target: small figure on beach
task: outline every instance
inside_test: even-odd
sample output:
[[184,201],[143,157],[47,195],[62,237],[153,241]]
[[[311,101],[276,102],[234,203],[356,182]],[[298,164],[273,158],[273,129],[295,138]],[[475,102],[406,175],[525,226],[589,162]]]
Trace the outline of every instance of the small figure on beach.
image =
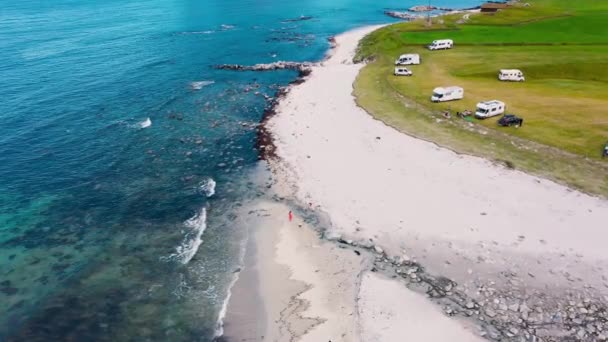
[[292,211],[289,211],[288,218],[289,216],[289,218],[290,223],[293,219],[293,215]]

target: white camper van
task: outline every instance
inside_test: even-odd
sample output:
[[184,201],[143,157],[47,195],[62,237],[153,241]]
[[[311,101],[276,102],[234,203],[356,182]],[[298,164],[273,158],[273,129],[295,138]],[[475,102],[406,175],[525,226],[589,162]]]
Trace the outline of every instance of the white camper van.
[[498,79],[502,81],[514,81],[521,82],[525,81],[525,78],[521,70],[515,69],[501,69],[498,75]]
[[433,94],[431,98],[431,102],[442,102],[462,99],[464,96],[464,91],[462,87],[454,86],[448,87],[438,87],[433,90]]
[[476,118],[484,119],[498,115],[503,114],[505,111],[506,106],[505,106],[504,102],[496,100],[480,102],[477,105],[475,115]]
[[394,73],[395,76],[411,76],[413,75],[412,71],[404,67],[396,67]]
[[428,49],[431,50],[451,49],[453,46],[453,40],[449,39],[444,39],[440,40],[434,40],[429,46],[428,44]]
[[395,61],[395,65],[405,65],[420,64],[420,56],[417,54],[403,54]]

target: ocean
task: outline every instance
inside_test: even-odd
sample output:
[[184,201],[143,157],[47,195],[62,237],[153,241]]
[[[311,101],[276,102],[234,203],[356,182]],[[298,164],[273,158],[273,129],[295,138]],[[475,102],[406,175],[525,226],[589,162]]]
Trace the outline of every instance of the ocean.
[[[276,61],[319,61],[327,51],[329,37],[354,27],[395,21],[382,13],[386,10],[401,10],[420,3],[413,0],[332,0],[290,1],[268,0],[76,0],[24,1],[4,2],[0,14],[0,218],[0,341],[157,341],[209,341],[221,333],[221,312],[234,276],[241,266],[247,227],[238,221],[238,212],[251,200],[264,194],[266,183],[258,180],[263,164],[256,149],[256,128],[276,91],[298,77],[296,71],[246,72],[216,70],[213,65],[270,63]],[[445,0],[432,2],[439,7],[472,7],[480,2],[471,0]]]

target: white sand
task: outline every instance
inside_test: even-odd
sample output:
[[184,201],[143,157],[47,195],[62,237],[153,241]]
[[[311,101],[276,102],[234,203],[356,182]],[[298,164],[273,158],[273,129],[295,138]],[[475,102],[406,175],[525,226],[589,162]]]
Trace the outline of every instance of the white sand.
[[362,323],[361,332],[361,341],[401,342],[406,341],[454,341],[463,342],[484,341],[475,333],[464,329],[458,322],[443,315],[438,308],[428,304],[428,300],[423,296],[409,290],[398,282],[382,278],[375,273],[368,273],[363,278],[360,292],[359,309]]
[[[541,283],[537,286],[580,286],[576,282],[601,284],[608,255],[608,205],[607,201],[574,191],[553,182],[503,168],[480,158],[462,155],[401,133],[375,120],[355,104],[352,94],[352,84],[362,66],[350,62],[359,39],[376,28],[368,27],[337,36],[338,46],[329,60],[314,69],[307,82],[294,87],[278,107],[278,113],[270,122],[281,161],[275,170],[294,186],[296,199],[328,214],[332,222],[331,232],[360,241],[370,241],[383,247],[390,255],[413,254],[431,270],[451,277],[462,284],[468,278],[500,273],[503,269],[530,276],[527,281]],[[437,334],[412,340],[437,341],[461,341],[474,340],[471,333],[454,325],[428,301],[399,288],[396,282],[367,277],[361,293],[361,328],[367,341],[375,340],[390,341],[389,336],[402,336],[412,329]],[[295,241],[281,234],[283,242],[278,247],[278,261],[291,267],[294,279],[316,284],[314,288],[327,294],[305,257],[298,255]],[[324,295],[313,295],[317,290],[311,290],[305,297],[312,302],[308,317],[323,317],[338,322],[336,308],[319,301]],[[582,278],[567,283],[562,274]],[[382,330],[389,327],[391,334],[385,335]],[[453,334],[463,334],[461,339],[453,338]],[[392,302],[392,293],[400,298]],[[532,271],[546,276],[531,275]],[[437,329],[436,323],[446,328]]]

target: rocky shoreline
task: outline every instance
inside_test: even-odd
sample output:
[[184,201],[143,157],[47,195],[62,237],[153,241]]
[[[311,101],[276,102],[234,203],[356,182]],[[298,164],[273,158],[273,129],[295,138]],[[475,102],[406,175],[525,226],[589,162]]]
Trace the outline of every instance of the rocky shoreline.
[[[268,122],[276,113],[276,108],[282,98],[286,96],[291,86],[303,83],[311,73],[313,67],[321,65],[322,62],[299,62],[280,61],[271,63],[261,63],[253,65],[227,64],[217,65],[213,67],[220,70],[241,71],[249,71],[260,72],[280,70],[294,70],[298,72],[298,77],[286,86],[279,86],[273,97],[264,95],[267,102],[266,108],[265,108],[261,119],[256,129],[256,138],[255,147],[258,152],[258,158],[261,160],[269,160],[277,158],[276,148],[272,134],[267,127]],[[335,37],[329,37],[328,40],[330,53],[337,46]],[[309,20],[313,18],[304,16],[297,19],[300,20]],[[327,54],[324,60],[328,58]]]
[[521,275],[508,274],[504,283],[490,281],[477,284],[476,288],[468,288],[446,277],[429,273],[422,264],[413,260],[407,255],[389,257],[380,246],[370,243],[359,243],[339,237],[331,237],[327,240],[338,242],[341,248],[348,248],[358,255],[365,251],[372,254],[375,259],[371,272],[378,272],[388,277],[401,280],[409,289],[426,294],[428,298],[440,306],[446,315],[461,317],[472,321],[479,328],[479,335],[487,339],[497,341],[544,341],[548,342],[569,341],[608,341],[608,297],[590,287],[560,291],[522,287]]
[[390,17],[404,20],[409,21],[413,20],[427,17],[427,14],[419,14],[422,12],[442,12],[440,13],[432,14],[431,17],[434,17],[442,15],[447,15],[455,13],[467,12],[478,11],[482,7],[478,6],[469,8],[460,9],[450,8],[446,8],[430,6],[415,6],[404,11],[390,10],[384,11],[384,14]]

